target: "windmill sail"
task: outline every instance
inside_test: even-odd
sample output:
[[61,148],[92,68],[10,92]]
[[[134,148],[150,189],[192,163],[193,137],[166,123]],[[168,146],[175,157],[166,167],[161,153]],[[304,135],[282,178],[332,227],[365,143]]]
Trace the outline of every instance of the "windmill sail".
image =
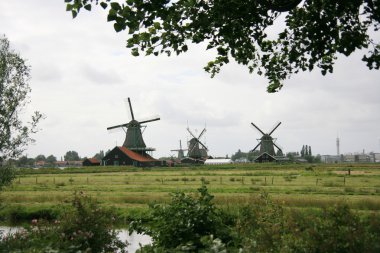
[[142,133],[141,130],[141,124],[155,121],[160,120],[160,117],[151,118],[143,121],[140,121],[136,120],[134,114],[133,109],[130,98],[128,96],[128,99],[124,102],[128,102],[128,106],[130,113],[132,119],[127,123],[123,124],[115,125],[117,126],[108,127],[107,130],[113,130],[111,129],[121,128],[125,129],[126,127],[126,136],[124,141],[123,146],[131,150],[135,151],[139,151],[143,153],[147,151],[152,151],[155,149],[151,148],[147,148],[147,147],[143,139]]

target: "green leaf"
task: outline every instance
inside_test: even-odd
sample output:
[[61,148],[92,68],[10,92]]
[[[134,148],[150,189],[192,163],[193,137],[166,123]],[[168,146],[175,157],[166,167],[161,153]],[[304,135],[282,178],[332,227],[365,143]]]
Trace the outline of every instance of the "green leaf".
[[71,4],[67,4],[66,9],[66,11],[71,11],[73,9],[73,5]]
[[88,4],[83,7],[88,11],[91,11],[92,6],[90,5],[92,4]]
[[113,9],[112,8],[109,12],[108,17],[107,15],[107,20],[108,22],[116,20],[117,16],[116,11]]
[[125,29],[125,25],[119,23],[115,23],[114,26],[115,31],[118,32],[119,32]]
[[116,2],[113,2],[109,5],[111,5],[111,8],[117,11],[117,10],[121,10],[121,8],[120,4]]
[[132,48],[131,54],[136,57],[139,56],[138,48]]
[[73,10],[72,11],[72,17],[75,18],[76,18],[77,14],[77,12]]
[[108,4],[104,2],[101,2],[100,5],[103,9],[106,9],[108,6]]

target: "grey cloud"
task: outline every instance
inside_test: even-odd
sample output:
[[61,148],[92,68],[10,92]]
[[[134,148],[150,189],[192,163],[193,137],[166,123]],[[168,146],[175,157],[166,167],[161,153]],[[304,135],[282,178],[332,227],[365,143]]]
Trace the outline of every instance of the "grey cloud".
[[121,83],[124,81],[123,80],[114,70],[110,69],[105,69],[101,66],[96,67],[96,68],[89,65],[86,65],[82,67],[81,71],[86,79],[87,79],[96,84],[102,85],[117,84]]

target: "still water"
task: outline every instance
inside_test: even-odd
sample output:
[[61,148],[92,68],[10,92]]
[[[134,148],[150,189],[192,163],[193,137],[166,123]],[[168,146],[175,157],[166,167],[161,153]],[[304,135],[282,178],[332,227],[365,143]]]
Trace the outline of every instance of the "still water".
[[[134,232],[130,235],[127,230],[123,229],[119,229],[121,230],[117,230],[119,239],[123,241],[127,241],[129,244],[126,249],[129,253],[133,253],[137,251],[136,250],[140,248],[140,244],[143,245],[151,244],[152,242],[151,237],[148,236],[143,234],[138,234]],[[21,227],[14,227],[0,226],[0,231],[4,234],[13,233],[17,232],[20,228]]]

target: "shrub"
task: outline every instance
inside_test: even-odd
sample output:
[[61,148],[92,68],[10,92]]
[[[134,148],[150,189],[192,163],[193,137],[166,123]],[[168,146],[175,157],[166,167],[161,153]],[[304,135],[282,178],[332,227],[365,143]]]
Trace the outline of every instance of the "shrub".
[[150,235],[153,239],[153,246],[145,246],[143,252],[149,252],[155,250],[154,252],[160,252],[159,248],[164,252],[169,252],[172,250],[176,252],[175,249],[180,250],[196,251],[207,248],[210,244],[211,238],[218,238],[222,241],[226,241],[229,235],[228,226],[222,221],[227,219],[222,219],[223,215],[212,203],[213,196],[209,194],[205,185],[198,189],[199,194],[198,198],[193,197],[180,192],[173,194],[170,204],[166,205],[150,205],[150,220],[149,224],[145,225],[140,221],[130,223],[130,231],[136,231],[139,233],[144,233]]
[[0,241],[0,249],[4,252],[98,252],[123,252],[126,245],[117,238],[117,232],[112,228],[113,219],[113,215],[111,211],[102,208],[92,199],[82,194],[75,194],[72,203],[72,208],[66,212],[56,221],[53,224],[33,219],[32,226],[25,229],[11,236],[7,236]]
[[9,167],[10,166],[2,166],[1,163],[1,157],[0,160],[0,191],[1,191],[3,187],[10,185],[15,178],[16,174],[14,169]]

